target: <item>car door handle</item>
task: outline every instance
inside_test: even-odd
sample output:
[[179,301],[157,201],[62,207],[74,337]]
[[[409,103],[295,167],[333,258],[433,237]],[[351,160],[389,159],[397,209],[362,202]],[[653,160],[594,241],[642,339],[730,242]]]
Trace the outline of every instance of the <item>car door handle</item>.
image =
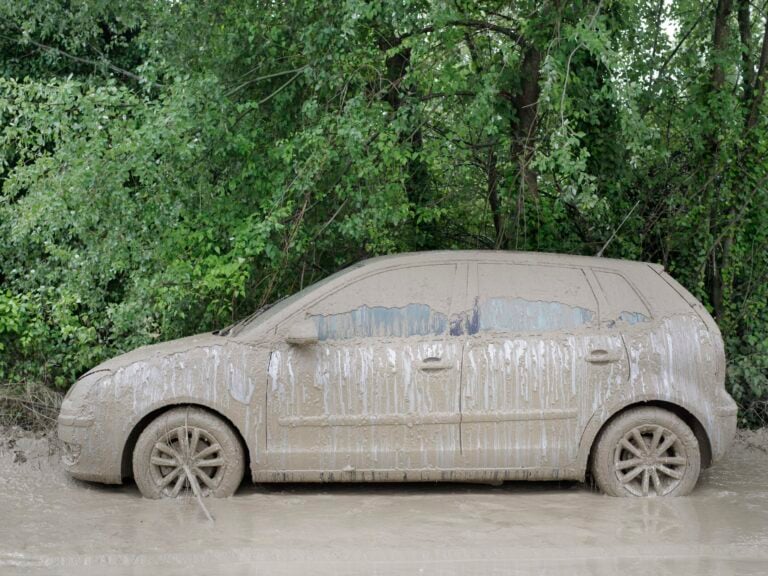
[[586,361],[595,364],[601,364],[618,362],[622,357],[621,352],[609,351],[602,349],[596,349],[591,351],[590,351],[586,358]]
[[452,367],[451,363],[443,360],[439,357],[433,356],[434,357],[429,357],[417,362],[417,369],[424,371],[435,371],[444,370],[448,369]]

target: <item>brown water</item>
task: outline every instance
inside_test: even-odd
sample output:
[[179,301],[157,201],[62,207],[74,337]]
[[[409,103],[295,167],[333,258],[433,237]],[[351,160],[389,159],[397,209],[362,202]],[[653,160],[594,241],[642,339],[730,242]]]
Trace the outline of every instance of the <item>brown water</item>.
[[[391,485],[302,485],[244,486],[233,499],[206,501],[216,523],[210,524],[195,500],[149,501],[141,498],[134,486],[106,487],[70,480],[57,465],[55,456],[48,457],[45,441],[20,440],[14,448],[0,447],[0,574],[74,574],[82,576],[124,574],[305,574],[314,575],[453,574],[634,575],[768,575],[768,430],[758,435],[743,436],[724,461],[706,472],[692,496],[678,499],[636,500],[603,497],[576,483],[508,483],[502,486],[429,484]],[[14,462],[20,449],[28,461]]]

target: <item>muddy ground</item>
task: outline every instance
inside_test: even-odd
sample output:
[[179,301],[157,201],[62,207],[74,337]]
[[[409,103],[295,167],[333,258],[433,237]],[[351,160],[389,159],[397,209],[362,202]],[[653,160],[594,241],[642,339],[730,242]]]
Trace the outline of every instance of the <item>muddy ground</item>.
[[508,483],[498,487],[464,484],[243,486],[235,498],[207,502],[216,522],[211,524],[193,498],[176,501],[150,501],[142,499],[134,486],[107,487],[74,481],[66,476],[47,440],[5,431],[0,437],[0,574],[75,574],[79,576],[125,574],[266,574],[272,575],[464,574],[623,575],[642,574],[686,576],[768,574],[768,429],[754,433],[743,433],[725,460],[706,472],[692,496],[678,499],[634,500],[604,497],[577,483]]

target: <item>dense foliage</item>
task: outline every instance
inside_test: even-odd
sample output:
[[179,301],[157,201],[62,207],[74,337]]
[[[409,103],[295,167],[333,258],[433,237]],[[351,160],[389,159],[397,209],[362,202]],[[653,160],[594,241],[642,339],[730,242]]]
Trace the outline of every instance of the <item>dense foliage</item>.
[[604,255],[659,262],[709,306],[723,330],[730,362],[728,385],[748,423],[765,418],[768,387],[768,145],[765,86],[768,64],[768,22],[765,0],[620,0],[578,1],[356,0],[216,1],[0,0],[0,380],[40,381],[64,390],[81,371],[119,351],[216,327],[364,257],[384,253],[442,248],[494,248],[594,254],[615,234]]

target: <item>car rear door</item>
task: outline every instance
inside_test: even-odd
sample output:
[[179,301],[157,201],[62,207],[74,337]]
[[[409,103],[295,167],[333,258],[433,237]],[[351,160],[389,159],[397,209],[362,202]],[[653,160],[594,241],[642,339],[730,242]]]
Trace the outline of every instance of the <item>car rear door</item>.
[[601,330],[598,300],[584,270],[578,267],[480,262],[469,273],[469,292],[476,295],[463,360],[461,434],[464,465],[470,469],[529,469],[542,477],[555,477],[574,466],[578,451],[578,445],[586,414],[592,414],[601,399],[593,393],[607,386],[618,386],[627,379],[626,353],[619,334],[611,335]]
[[[314,471],[335,474],[334,479],[376,479],[376,472],[415,477],[433,474],[435,470],[454,467],[459,454],[459,393],[463,335],[453,336],[449,329],[453,301],[462,300],[466,284],[466,265],[451,262],[397,267],[364,274],[308,305],[306,309],[277,328],[278,342],[271,358],[269,372],[267,440],[269,468],[287,471]],[[280,340],[294,322],[313,322],[317,332],[317,342],[299,347]]]
[[[664,368],[676,365],[680,360],[667,356],[672,348],[667,344],[671,336],[665,329],[664,323],[653,317],[650,307],[627,275],[615,270],[592,268],[591,273],[597,288],[597,292],[601,299],[601,323],[603,332],[621,338],[626,347],[629,365],[628,370],[627,386],[620,388],[604,387],[595,391],[606,405],[612,406],[624,404],[627,398],[639,399],[656,396],[660,381],[667,384],[675,379],[663,377]],[[645,275],[647,281],[662,282],[655,272]],[[674,302],[678,302],[678,295],[670,289]],[[690,326],[691,333],[696,332],[696,324]]]

